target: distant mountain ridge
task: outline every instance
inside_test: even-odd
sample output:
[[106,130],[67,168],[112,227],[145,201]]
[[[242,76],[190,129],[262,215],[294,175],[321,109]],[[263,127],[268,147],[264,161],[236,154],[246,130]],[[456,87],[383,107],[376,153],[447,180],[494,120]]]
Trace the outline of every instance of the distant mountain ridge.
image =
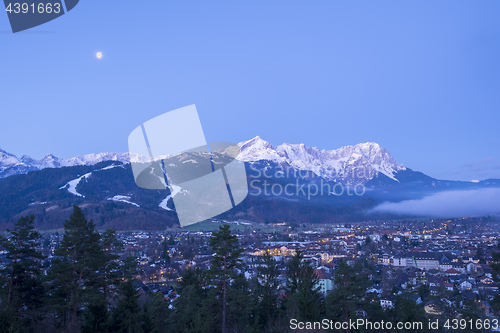
[[[292,144],[284,143],[276,147],[258,136],[252,139],[238,144],[241,149],[238,159],[247,162],[255,162],[263,160],[273,161],[281,165],[299,170],[311,171],[318,176],[330,181],[339,181],[345,183],[365,183],[373,178],[375,174],[379,172],[396,181],[395,175],[400,171],[407,169],[396,161],[386,150],[376,143],[370,142],[349,146],[342,147],[334,150],[321,150],[315,147],[310,147],[303,144]],[[41,159],[37,160],[25,155],[19,158],[14,155],[0,149],[0,178],[26,173],[47,168],[54,168],[76,166],[88,166],[107,161],[117,161],[125,164],[130,163],[129,153],[110,153],[88,154],[66,159],[61,159],[51,154],[47,155]]]
[[[237,157],[245,162],[249,187],[249,193],[245,200],[233,209],[217,217],[224,219],[240,219],[259,222],[287,221],[297,223],[330,223],[401,218],[396,214],[372,211],[378,205],[388,202],[398,203],[407,200],[417,200],[440,192],[500,188],[500,180],[493,179],[476,182],[467,182],[439,180],[401,165],[381,146],[371,142],[329,150],[322,150],[302,144],[284,144],[276,146],[258,137],[239,143],[242,153]],[[99,228],[114,228],[118,230],[160,230],[177,226],[178,222],[173,196],[191,196],[190,192],[182,189],[182,185],[162,190],[149,190],[138,187],[134,180],[129,154],[104,153],[84,155],[68,159],[60,159],[50,154],[38,161],[26,156],[19,158],[0,149],[0,230],[10,227],[15,220],[22,216],[35,214],[37,229],[56,229],[62,227],[64,220],[70,215],[73,204],[81,206],[87,216],[95,221]],[[195,167],[203,160],[209,158],[207,154],[189,152],[172,158],[173,166]]]
[[389,152],[378,144],[373,142],[363,143],[351,146],[346,146],[333,150],[321,150],[315,147],[310,147],[303,144],[292,144],[284,143],[276,147],[258,136],[250,140],[239,144],[241,151],[238,159],[247,162],[254,162],[264,160],[268,160],[300,170],[312,171],[318,176],[330,181],[336,181],[348,184],[365,183],[372,179],[379,172],[391,179],[397,181],[396,174],[407,169],[404,166],[396,162]]
[[88,154],[66,159],[61,159],[51,154],[46,155],[42,159],[37,160],[25,155],[20,158],[12,154],[0,149],[0,178],[4,178],[10,176],[20,174],[25,174],[32,171],[41,170],[47,168],[55,168],[77,166],[91,166],[106,161],[116,161],[124,163],[129,163],[130,161],[129,153],[110,153]]

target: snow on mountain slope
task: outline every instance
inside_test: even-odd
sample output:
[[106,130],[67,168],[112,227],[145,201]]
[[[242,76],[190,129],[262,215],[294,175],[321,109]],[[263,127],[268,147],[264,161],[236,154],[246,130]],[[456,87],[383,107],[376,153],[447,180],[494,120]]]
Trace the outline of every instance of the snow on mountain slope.
[[66,184],[59,188],[60,189],[67,189],[67,191],[76,196],[82,197],[84,198],[85,196],[77,192],[76,189],[77,186],[83,178],[84,179],[88,178],[92,175],[91,171],[90,173],[87,173],[80,177],[70,181]]
[[[58,189],[67,189],[67,191],[74,195],[79,196],[84,198],[85,196],[81,194],[76,191],[76,188],[80,182],[84,179],[91,177],[92,173],[93,172],[89,172],[75,179],[70,181]],[[113,164],[108,166],[94,171],[95,172],[107,170],[117,167],[122,167],[121,165],[117,165]],[[110,199],[113,200],[115,199]]]
[[20,162],[16,156],[5,151],[1,149],[0,150],[0,171],[6,168],[14,166],[20,163]]
[[129,153],[101,153],[97,154],[92,154],[82,155],[75,157],[67,159],[63,159],[59,160],[62,166],[90,165],[93,165],[105,161],[118,161],[124,163],[130,163],[130,158]]
[[[405,166],[399,165],[386,150],[376,143],[370,142],[349,146],[342,147],[334,150],[321,150],[315,147],[310,147],[303,144],[292,144],[284,143],[276,147],[257,136],[251,140],[239,143],[241,151],[237,159],[247,162],[255,162],[263,160],[268,160],[299,170],[311,171],[316,175],[332,181],[339,181],[347,184],[364,183],[381,173],[396,181],[395,175],[402,170],[406,170]],[[35,160],[26,155],[19,159],[14,155],[0,149],[0,178],[46,168],[55,168],[67,166],[93,165],[103,161],[119,161],[123,163],[130,163],[131,159],[135,161],[141,161],[146,157],[133,155],[131,156],[127,153],[106,153],[82,155],[67,159],[60,159],[50,154],[39,160]],[[188,160],[183,163],[196,161]]]
[[335,181],[343,181],[349,183],[363,182],[371,179],[379,172],[396,181],[395,174],[399,171],[407,169],[400,164],[399,165],[386,150],[376,143],[370,142],[359,144],[352,146],[347,146],[334,150],[321,150],[315,147],[310,147],[303,144],[292,144],[284,143],[278,146],[274,146],[270,143],[257,136],[250,140],[239,144],[241,151],[237,159],[247,162],[253,162],[263,160],[268,160],[300,170],[308,170],[325,179]]
[[119,195],[115,195],[114,197],[106,199],[111,201],[122,202],[127,203],[133,205],[137,207],[139,207],[141,206],[131,201],[130,202],[131,198],[130,196]]
[[[50,153],[41,159],[37,160],[25,155],[19,159],[14,155],[6,152],[0,149],[0,178],[16,174],[21,174],[36,170],[39,170],[47,168],[56,168],[70,166],[93,165],[105,161],[118,161],[124,163],[130,163],[130,158],[129,153],[110,153],[88,154],[66,159],[60,159]],[[133,156],[137,159],[141,158]]]
[[169,200],[172,198],[181,191],[181,187],[175,185],[171,185],[170,187],[171,191],[171,195],[170,193],[164,200],[163,199],[159,205],[159,207],[165,210],[172,211],[167,205]]

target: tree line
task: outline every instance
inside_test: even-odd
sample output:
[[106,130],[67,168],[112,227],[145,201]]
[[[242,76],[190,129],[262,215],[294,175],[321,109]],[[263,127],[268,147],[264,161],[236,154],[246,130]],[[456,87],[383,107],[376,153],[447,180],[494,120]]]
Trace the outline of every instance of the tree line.
[[13,230],[0,241],[0,246],[6,254],[7,263],[0,274],[0,332],[125,332],[129,333],[196,332],[289,332],[289,321],[293,318],[299,321],[319,321],[325,318],[335,321],[345,321],[362,317],[372,321],[420,321],[425,319],[423,309],[407,298],[399,296],[394,309],[384,311],[378,302],[373,302],[365,293],[368,283],[367,274],[362,274],[364,263],[360,261],[351,266],[344,261],[340,262],[335,274],[335,289],[325,296],[320,291],[319,280],[311,263],[298,250],[286,263],[286,274],[282,274],[277,263],[269,252],[258,258],[255,272],[249,275],[241,257],[242,252],[236,235],[232,234],[229,225],[223,225],[209,238],[213,254],[210,269],[189,268],[184,271],[177,288],[179,297],[172,303],[157,292],[139,296],[136,280],[137,264],[134,257],[120,258],[114,254],[121,245],[112,229],[100,234],[92,221],[88,221],[80,208],[74,205],[73,213],[65,223],[63,237],[48,262],[38,250],[42,237],[33,227],[34,217],[23,217],[16,222]]

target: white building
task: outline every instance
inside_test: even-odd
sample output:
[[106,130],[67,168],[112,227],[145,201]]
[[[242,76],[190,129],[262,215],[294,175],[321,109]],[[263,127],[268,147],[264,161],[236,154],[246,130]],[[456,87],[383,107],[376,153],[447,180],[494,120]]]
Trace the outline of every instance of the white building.
[[328,273],[321,269],[316,269],[315,272],[319,280],[318,285],[317,283],[316,287],[320,286],[320,291],[322,294],[326,294],[330,291],[334,289],[334,282],[329,273]]

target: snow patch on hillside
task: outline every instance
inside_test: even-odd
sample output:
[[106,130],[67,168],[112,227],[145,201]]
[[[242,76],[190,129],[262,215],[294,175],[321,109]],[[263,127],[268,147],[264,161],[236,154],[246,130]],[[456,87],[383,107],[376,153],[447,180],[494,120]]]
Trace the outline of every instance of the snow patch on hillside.
[[[82,175],[80,177],[70,181],[58,189],[66,189],[72,194],[84,198],[85,196],[81,194],[76,191],[76,188],[82,179],[86,179],[90,177],[92,174],[92,172]],[[94,171],[94,172],[103,171],[111,169],[118,167],[123,167],[124,166],[120,165],[113,164],[108,166]]]
[[133,205],[137,207],[139,207],[141,206],[131,201],[130,202],[131,198],[130,196],[119,195],[115,195],[114,197],[106,199],[109,200],[118,202],[122,202],[127,203]]
[[77,192],[76,189],[77,185],[79,184],[82,179],[86,179],[90,177],[92,174],[92,172],[88,173],[87,173],[80,177],[70,181],[68,183],[58,189],[67,189],[67,191],[76,196],[82,197],[84,198],[85,196]]
[[181,191],[181,187],[174,185],[170,185],[172,186],[169,186],[171,191],[171,195],[170,193],[164,200],[163,199],[159,205],[159,207],[165,210],[169,211],[173,211],[173,209],[170,209],[167,205],[170,198],[172,198]]

